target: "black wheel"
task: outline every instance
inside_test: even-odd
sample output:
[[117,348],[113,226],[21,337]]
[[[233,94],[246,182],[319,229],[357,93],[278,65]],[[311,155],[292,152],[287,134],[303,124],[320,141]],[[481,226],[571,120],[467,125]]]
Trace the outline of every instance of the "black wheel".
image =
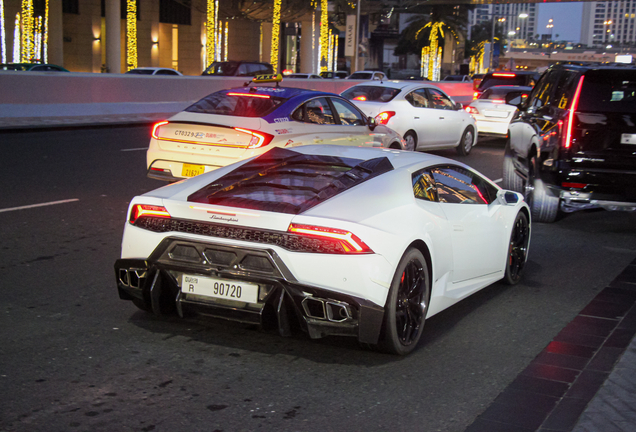
[[524,186],[523,179],[516,173],[513,161],[514,159],[514,155],[510,147],[510,143],[509,138],[506,142],[504,156],[503,169],[503,173],[502,188],[522,193],[524,192]]
[[413,131],[409,131],[404,135],[403,139],[404,139],[406,143],[405,150],[410,151],[415,151],[417,146],[417,138],[414,132]]
[[421,252],[416,249],[409,249],[402,258],[398,266],[392,281],[385,308],[384,326],[381,347],[386,352],[399,355],[405,355],[411,352],[417,345],[422,333],[428,308],[428,304],[430,297],[429,270],[426,262]]
[[533,183],[531,211],[533,221],[551,223],[555,221],[557,217],[559,209],[560,198],[553,195],[549,189],[545,185],[541,179],[535,178]]
[[456,148],[459,155],[465,156],[469,154],[472,148],[474,139],[474,130],[471,126],[466,129],[463,134],[459,144]]
[[132,300],[133,303],[136,307],[145,312],[152,312],[152,307],[143,300],[135,297],[133,297]]
[[504,281],[508,284],[513,285],[519,282],[521,274],[527,260],[527,255],[530,236],[530,229],[527,216],[522,211],[516,217],[511,234],[507,259],[505,270]]

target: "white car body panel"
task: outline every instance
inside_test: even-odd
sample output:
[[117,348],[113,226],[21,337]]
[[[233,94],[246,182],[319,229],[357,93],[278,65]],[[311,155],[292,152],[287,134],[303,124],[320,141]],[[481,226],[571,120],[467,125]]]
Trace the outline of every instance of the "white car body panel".
[[[383,308],[399,260],[413,243],[425,244],[431,255],[432,290],[428,317],[433,315],[480,289],[502,278],[504,274],[510,236],[515,216],[528,206],[521,199],[515,204],[506,204],[499,198],[489,205],[451,204],[418,200],[413,196],[411,174],[422,167],[450,163],[466,168],[463,164],[436,156],[398,151],[349,147],[319,146],[304,146],[293,150],[300,153],[331,155],[350,158],[389,157],[394,170],[366,181],[298,215],[218,206],[186,202],[188,196],[247,161],[153,191],[134,198],[128,211],[137,203],[165,206],[173,217],[211,222],[231,226],[262,228],[285,232],[290,223],[324,226],[351,231],[366,243],[375,253],[354,256],[293,252],[274,245],[176,232],[154,233],[126,222],[122,242],[121,258],[147,259],[163,238],[176,237],[202,242],[274,250],[300,283],[363,298]],[[211,218],[208,210],[242,213],[235,217]]]
[[375,117],[379,114],[386,111],[393,111],[397,113],[387,121],[386,126],[403,136],[410,131],[414,131],[417,136],[417,150],[422,151],[434,149],[452,148],[458,146],[465,130],[470,126],[474,128],[473,147],[477,142],[478,127],[473,117],[463,110],[449,110],[426,107],[415,107],[403,97],[415,90],[423,88],[430,88],[440,91],[450,99],[439,87],[425,83],[412,83],[397,81],[384,81],[380,83],[372,82],[359,84],[359,86],[372,86],[398,88],[402,91],[389,102],[350,100],[366,114],[371,117]]
[[496,134],[504,136],[508,133],[508,127],[517,107],[503,103],[496,103],[486,99],[477,99],[468,106],[476,108],[480,114],[472,114],[477,124],[480,133]]

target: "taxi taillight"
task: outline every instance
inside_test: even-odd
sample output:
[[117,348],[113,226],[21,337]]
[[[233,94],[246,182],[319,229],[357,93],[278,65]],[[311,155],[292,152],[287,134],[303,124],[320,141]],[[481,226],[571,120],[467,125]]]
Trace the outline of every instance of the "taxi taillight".
[[165,218],[170,218],[171,216],[165,207],[161,206],[140,204],[137,204],[132,207],[129,218],[129,222],[133,224],[141,217],[145,216]]
[[249,143],[246,148],[253,149],[263,147],[269,144],[275,136],[266,133],[260,132],[256,132],[246,129],[235,127],[234,129],[240,132],[246,133],[252,135],[252,137]]
[[365,243],[354,234],[346,230],[317,226],[301,224],[297,224],[291,223],[288,228],[288,232],[298,234],[303,236],[325,240],[332,242],[340,247],[345,254],[368,254],[374,252]]
[[165,125],[169,123],[168,121],[162,121],[153,125],[152,131],[151,134],[153,138],[158,139],[159,139],[158,133],[161,126]]
[[471,106],[467,106],[466,108],[465,106],[465,111],[469,113],[470,114],[479,114],[479,110],[478,112],[477,108]]

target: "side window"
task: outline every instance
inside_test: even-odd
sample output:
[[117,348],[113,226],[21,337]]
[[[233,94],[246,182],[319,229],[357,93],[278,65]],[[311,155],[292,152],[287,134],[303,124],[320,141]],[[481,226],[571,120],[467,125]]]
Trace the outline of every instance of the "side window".
[[406,95],[405,98],[412,106],[416,107],[429,108],[429,102],[427,94],[425,89],[418,89]]
[[439,90],[429,88],[428,91],[430,96],[432,107],[436,109],[454,110],[455,108],[453,103],[450,98],[449,98]]
[[249,74],[248,68],[248,64],[242,63],[244,64],[240,64],[238,68],[237,76],[248,76]]
[[577,74],[569,71],[564,71],[559,78],[557,82],[555,91],[554,100],[560,109],[565,109],[567,108],[575,90],[575,78]]
[[[304,106],[306,113],[306,117],[303,121],[315,124],[328,125],[332,125],[336,124],[335,119],[326,98],[319,98],[308,101]],[[292,117],[296,120],[296,111]]]
[[437,201],[437,193],[434,180],[429,168],[421,171],[414,173],[412,177],[413,186],[413,190],[415,198],[424,200],[429,201]]
[[481,177],[464,168],[455,166],[443,166],[441,167],[436,167],[431,170],[436,187],[439,201],[443,203],[484,204],[488,204],[494,201],[497,190]]
[[363,126],[366,124],[364,119],[360,113],[352,106],[347,102],[340,100],[341,99],[332,98],[331,100],[337,112],[339,118],[342,125],[356,126]]
[[535,91],[533,91],[533,97],[530,106],[534,108],[539,108],[551,103],[551,96],[554,91],[555,83],[557,77],[558,71],[550,71],[542,76],[538,83],[535,87]]

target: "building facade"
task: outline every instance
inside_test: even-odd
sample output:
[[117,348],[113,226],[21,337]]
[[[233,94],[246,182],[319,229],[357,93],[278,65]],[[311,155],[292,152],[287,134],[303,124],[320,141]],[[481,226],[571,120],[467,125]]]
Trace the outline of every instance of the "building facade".
[[593,2],[587,2],[583,4],[582,22],[581,29],[581,43],[591,47],[594,46],[599,47],[632,45],[636,44],[636,33],[634,27],[636,20],[636,0],[619,0],[615,1]]
[[537,32],[536,24],[537,12],[537,6],[533,3],[514,3],[512,4],[500,4],[480,5],[476,6],[474,10],[469,13],[469,22],[468,28],[470,32],[472,26],[488,22],[494,17],[496,24],[503,33],[508,36],[508,40],[533,40]]

